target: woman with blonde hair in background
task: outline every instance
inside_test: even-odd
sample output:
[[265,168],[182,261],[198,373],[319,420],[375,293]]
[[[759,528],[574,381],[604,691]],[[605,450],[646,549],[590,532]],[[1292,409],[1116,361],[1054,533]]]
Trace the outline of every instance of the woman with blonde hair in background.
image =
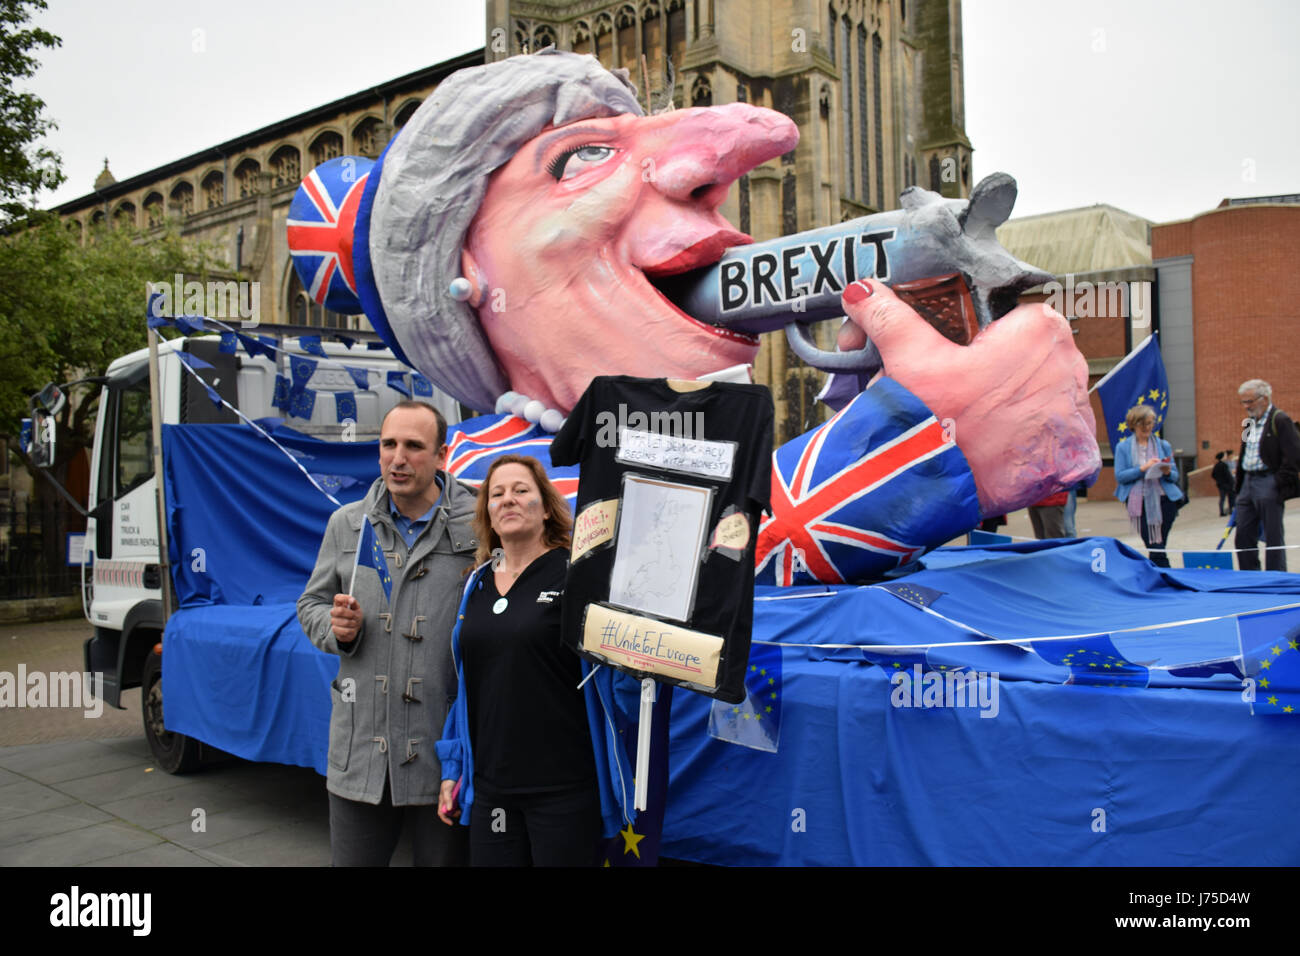
[[1137,405],[1128,411],[1125,424],[1130,434],[1115,449],[1114,467],[1117,484],[1115,497],[1126,504],[1133,527],[1141,536],[1148,549],[1157,549],[1148,555],[1152,563],[1162,567],[1170,566],[1165,548],[1171,526],[1185,497],[1178,484],[1179,473],[1173,461],[1171,444],[1154,434],[1158,414],[1150,405]]

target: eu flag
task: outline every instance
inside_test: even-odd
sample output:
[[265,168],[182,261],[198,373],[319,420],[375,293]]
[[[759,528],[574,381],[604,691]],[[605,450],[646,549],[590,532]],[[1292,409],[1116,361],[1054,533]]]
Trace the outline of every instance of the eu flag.
[[299,337],[299,345],[303,352],[323,358],[328,358],[323,349],[322,341],[320,335],[305,335]]
[[1147,404],[1156,410],[1156,422],[1155,431],[1159,432],[1168,408],[1169,391],[1167,378],[1158,344],[1152,334],[1102,379],[1096,387],[1103,409],[1103,413],[1112,450],[1130,434],[1124,418],[1134,405]]
[[1240,645],[1242,650],[1242,669],[1246,677],[1255,681],[1254,698],[1252,710],[1255,715],[1293,715],[1300,711],[1300,609],[1287,609],[1259,614],[1241,615],[1237,620]]
[[299,391],[293,392],[290,397],[289,416],[306,419],[310,419],[313,413],[316,395],[315,389],[304,388]]
[[369,388],[368,379],[368,369],[344,365],[345,370],[349,373],[357,387],[360,391],[365,391]]
[[389,371],[387,374],[387,383],[389,387],[403,395],[409,400],[411,397],[411,393],[405,382],[405,373],[398,371]]
[[1070,675],[1065,684],[1146,688],[1149,680],[1148,668],[1124,658],[1107,635],[1095,635],[1076,640],[1030,642],[1033,649],[1042,658],[1050,663],[1068,668]]
[[745,681],[746,698],[738,706],[716,700],[712,702],[708,725],[708,734],[714,738],[771,753],[778,753],[781,713],[783,656],[781,647],[754,641],[750,648],[749,665]]
[[290,362],[292,378],[292,387],[295,392],[302,390],[307,384],[315,373],[317,364],[314,360],[298,356],[290,356]]
[[274,396],[272,402],[272,407],[288,412],[290,406],[291,396],[290,382],[287,376],[281,374],[277,374],[275,384]]
[[385,556],[380,548],[368,515],[363,517],[362,526],[358,542],[356,567],[369,567],[377,572],[387,600],[391,601],[392,581]]
[[357,418],[357,407],[355,395],[351,392],[336,392],[335,397],[337,421],[341,423],[350,420],[355,422]]

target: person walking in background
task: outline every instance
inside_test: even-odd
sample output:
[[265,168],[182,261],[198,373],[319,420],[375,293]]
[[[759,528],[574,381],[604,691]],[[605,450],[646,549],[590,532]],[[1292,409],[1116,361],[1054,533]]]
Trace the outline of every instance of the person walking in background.
[[1130,409],[1126,417],[1126,424],[1130,434],[1115,449],[1116,498],[1126,504],[1133,527],[1141,536],[1148,549],[1157,548],[1148,555],[1152,563],[1161,567],[1170,567],[1165,549],[1170,529],[1184,496],[1178,484],[1179,475],[1169,442],[1155,436],[1156,410],[1148,405],[1138,405]]
[[1068,492],[1063,491],[1051,495],[1027,508],[1036,539],[1073,537],[1067,533],[1064,515],[1069,496]]
[[[1212,469],[1211,477],[1215,483],[1219,493],[1219,516],[1227,516],[1235,506],[1234,475],[1225,460],[1225,452],[1216,453],[1216,462]],[[1225,511],[1225,502],[1228,506]]]
[[1268,570],[1287,571],[1283,524],[1284,501],[1300,494],[1300,434],[1291,418],[1273,405],[1271,385],[1263,380],[1251,378],[1239,387],[1239,399],[1248,416],[1243,422],[1241,457],[1235,488],[1237,493],[1235,543],[1240,570],[1260,570],[1257,546],[1262,532],[1268,546],[1266,564]]

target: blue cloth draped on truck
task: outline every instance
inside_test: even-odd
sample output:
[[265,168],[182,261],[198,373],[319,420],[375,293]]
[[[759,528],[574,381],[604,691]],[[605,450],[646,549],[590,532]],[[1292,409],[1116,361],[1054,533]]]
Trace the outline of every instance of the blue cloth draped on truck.
[[[1160,569],[1113,539],[1094,538],[1062,545],[1045,542],[934,550],[910,576],[868,587],[756,588],[750,699],[733,711],[695,693],[674,695],[664,855],[705,862],[735,864],[1294,864],[1300,861],[1300,831],[1277,824],[1300,780],[1300,752],[1287,701],[1294,699],[1300,607],[1259,616],[1259,611],[1300,603],[1300,578],[1287,574]],[[239,425],[167,426],[164,435],[169,521],[181,608],[168,626],[163,657],[168,726],[240,756],[324,768],[334,659],[315,650],[298,628],[292,605],[309,574],[332,504],[266,439]],[[359,496],[377,471],[374,443],[321,443],[282,429],[275,435],[340,502]],[[966,684],[947,675],[972,673]]]

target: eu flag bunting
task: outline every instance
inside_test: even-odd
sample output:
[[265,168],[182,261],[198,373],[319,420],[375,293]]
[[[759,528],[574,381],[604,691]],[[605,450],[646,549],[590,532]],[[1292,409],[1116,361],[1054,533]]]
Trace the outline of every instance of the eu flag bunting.
[[174,318],[175,326],[186,335],[195,335],[204,332],[204,318],[201,316],[191,316],[179,315]]
[[1168,382],[1158,344],[1153,334],[1110,371],[1096,386],[1102,407],[1111,447],[1115,448],[1130,434],[1125,420],[1128,411],[1135,405],[1148,404],[1156,411],[1156,432],[1160,429],[1167,412],[1169,396]]
[[274,339],[271,340],[271,344],[247,334],[237,332],[235,335],[238,342],[242,344],[249,357],[255,357],[259,355],[263,355],[270,359],[275,359]]
[[323,358],[328,358],[323,349],[322,341],[320,335],[305,335],[299,337],[299,345],[303,352]]
[[180,361],[196,372],[201,369],[214,369],[213,365],[193,354],[184,352],[175,353]]
[[368,369],[345,365],[344,368],[352,378],[358,389],[364,391],[368,389],[369,385],[368,373]]
[[238,345],[238,340],[235,332],[221,332],[220,339],[219,352],[223,354],[236,354]]
[[289,413],[292,417],[310,419],[313,413],[316,395],[315,389],[304,388],[291,394]]
[[1033,649],[1046,661],[1068,668],[1070,675],[1065,684],[1145,688],[1149,681],[1148,669],[1123,657],[1108,636],[1100,635],[1068,641],[1059,640],[1031,642]]
[[883,582],[874,586],[892,594],[909,604],[922,609],[928,608],[936,602],[946,592],[904,581]]
[[749,664],[745,680],[746,698],[738,706],[716,700],[712,701],[708,727],[708,734],[716,739],[775,754],[778,750],[781,714],[782,680],[782,647],[753,642],[750,649]]
[[391,601],[392,581],[385,556],[380,547],[368,516],[363,516],[362,526],[358,541],[357,558],[356,567],[369,567],[377,572],[385,593],[386,600]]
[[274,394],[272,401],[272,406],[287,413],[290,407],[291,395],[290,383],[288,377],[277,373]]
[[405,373],[398,371],[389,371],[387,374],[387,385],[407,398],[411,398],[411,393],[405,383]]
[[341,423],[350,420],[355,422],[357,418],[357,406],[354,392],[336,392],[335,399],[337,421]]
[[1215,569],[1234,570],[1233,557],[1231,552],[1214,551],[1185,551],[1183,555],[1183,565],[1185,569]]
[[1294,715],[1300,711],[1300,608],[1239,616],[1237,623],[1245,677],[1255,680],[1253,715]]
[[292,387],[295,392],[299,391],[305,387],[315,372],[317,364],[314,360],[299,356],[290,356],[290,360],[292,379]]
[[412,374],[412,388],[414,396],[431,397],[433,393],[432,384],[429,379],[417,372]]

